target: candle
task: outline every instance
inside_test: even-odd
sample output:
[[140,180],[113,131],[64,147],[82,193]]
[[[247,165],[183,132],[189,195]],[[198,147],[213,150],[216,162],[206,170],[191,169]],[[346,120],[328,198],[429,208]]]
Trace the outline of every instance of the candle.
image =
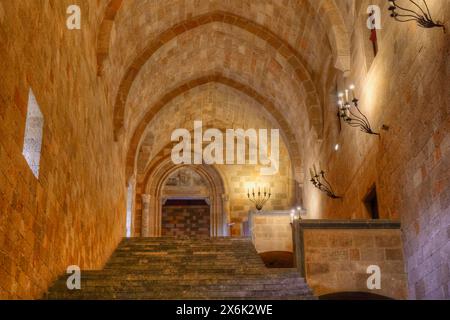
[[317,176],[317,169],[315,164],[313,165],[315,176]]
[[349,101],[349,92],[346,88],[345,93],[345,102],[348,103]]
[[341,91],[338,95],[339,100],[339,104],[342,106],[344,106],[344,93],[342,92]]
[[356,99],[355,90],[355,85],[351,84],[353,85],[350,85],[350,89],[352,94],[352,100],[355,100]]
[[312,180],[314,177],[314,173],[312,169],[310,167],[310,173]]

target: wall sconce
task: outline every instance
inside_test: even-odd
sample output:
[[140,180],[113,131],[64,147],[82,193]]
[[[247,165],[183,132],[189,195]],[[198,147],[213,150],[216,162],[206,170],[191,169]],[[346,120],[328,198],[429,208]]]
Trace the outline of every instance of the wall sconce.
[[[338,96],[339,98],[339,114],[338,112],[339,117],[343,119],[346,123],[352,127],[357,127],[362,131],[369,134],[381,136],[378,132],[374,132],[367,117],[362,113],[358,106],[358,100],[355,95],[355,86],[351,85],[348,89],[345,90],[345,94],[340,92]],[[352,99],[350,102],[349,95],[350,90],[352,95]]]
[[310,169],[311,179],[312,184],[318,189],[329,197],[333,199],[342,199],[342,197],[336,195],[332,187],[328,181],[325,176],[325,172],[321,169],[318,173],[315,164],[313,168],[314,169]]
[[292,224],[297,218],[298,220],[298,216],[296,214],[296,210],[292,209],[290,214],[291,222]]
[[248,189],[247,194],[248,198],[251,202],[255,204],[255,208],[259,211],[261,211],[262,210],[264,206],[271,197],[271,190],[269,187],[268,191],[265,187],[262,193],[260,186],[257,193],[256,191],[255,193],[255,188],[253,188],[251,193],[250,194],[250,189]]
[[[439,21],[434,21],[431,14],[427,4],[426,0],[408,0],[413,5],[410,9],[402,7],[397,4],[397,0],[388,0],[390,4],[389,10],[392,12],[390,16],[397,21],[402,22],[416,21],[418,25],[423,28],[427,28],[442,27],[445,33],[445,26]],[[419,5],[419,1],[423,2],[424,7]]]
[[297,206],[297,208],[296,209],[299,215],[299,219],[301,219],[302,216],[306,216],[307,214],[307,209],[302,207],[303,206]]
[[292,223],[296,220],[300,219],[300,220],[302,219],[302,215],[305,215],[307,211],[300,206],[295,207],[297,208],[291,210],[290,215],[291,219],[291,223]]

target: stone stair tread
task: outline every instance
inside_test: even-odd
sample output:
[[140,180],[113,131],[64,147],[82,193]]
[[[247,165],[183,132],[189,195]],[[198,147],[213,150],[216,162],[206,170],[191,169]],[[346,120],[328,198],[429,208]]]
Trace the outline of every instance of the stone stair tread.
[[102,270],[87,270],[82,272],[82,290],[69,291],[66,286],[66,274],[56,281],[47,294],[47,299],[109,300],[113,299],[128,300],[152,300],[159,299],[182,300],[227,300],[231,299],[242,300],[246,299],[269,300],[304,300],[315,299],[312,291],[296,269],[267,269],[248,238],[193,238],[138,238],[124,239],[120,244]]

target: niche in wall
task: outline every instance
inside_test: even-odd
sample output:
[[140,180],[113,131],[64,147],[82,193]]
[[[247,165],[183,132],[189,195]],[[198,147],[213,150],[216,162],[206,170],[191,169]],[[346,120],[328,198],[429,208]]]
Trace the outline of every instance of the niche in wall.
[[378,200],[376,187],[375,185],[370,188],[370,189],[363,201],[365,205],[365,207],[371,219],[379,219],[380,215],[379,214]]

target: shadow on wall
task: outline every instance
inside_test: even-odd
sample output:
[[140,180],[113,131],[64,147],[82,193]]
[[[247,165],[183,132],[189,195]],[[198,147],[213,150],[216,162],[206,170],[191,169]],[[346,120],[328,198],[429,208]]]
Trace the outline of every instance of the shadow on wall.
[[271,252],[260,253],[260,257],[261,257],[264,263],[267,268],[293,268],[294,266],[293,252],[277,251],[273,251]]
[[328,294],[320,296],[319,295],[319,300],[394,300],[394,299],[384,296],[366,292],[338,292],[336,293]]

